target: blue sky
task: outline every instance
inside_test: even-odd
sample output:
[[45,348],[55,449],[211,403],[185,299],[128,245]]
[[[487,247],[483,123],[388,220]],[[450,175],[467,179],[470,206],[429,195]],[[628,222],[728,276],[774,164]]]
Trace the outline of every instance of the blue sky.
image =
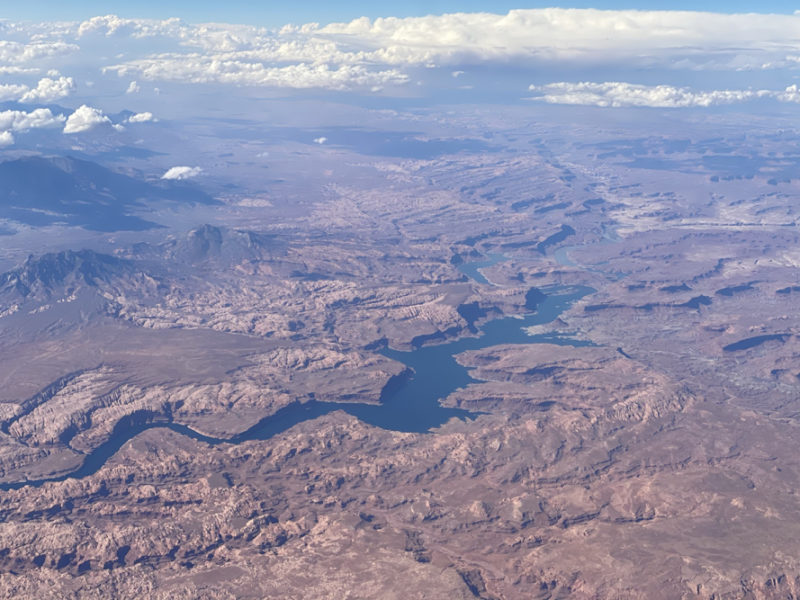
[[479,11],[501,13],[513,8],[538,8],[551,6],[583,8],[591,7],[605,9],[646,9],[701,10],[717,12],[758,12],[791,13],[798,8],[798,3],[782,0],[766,0],[759,2],[736,0],[717,0],[701,2],[690,0],[573,0],[569,2],[550,1],[460,0],[406,0],[394,3],[380,3],[362,0],[303,0],[293,3],[271,0],[251,1],[187,0],[139,0],[135,3],[118,0],[78,0],[67,2],[60,0],[34,0],[27,2],[1,2],[0,7],[0,18],[19,20],[76,20],[98,15],[115,14],[125,17],[142,17],[161,18],[176,16],[192,22],[211,21],[234,22],[274,26],[287,23],[322,22],[349,20],[361,16],[414,16],[452,12],[470,12]]

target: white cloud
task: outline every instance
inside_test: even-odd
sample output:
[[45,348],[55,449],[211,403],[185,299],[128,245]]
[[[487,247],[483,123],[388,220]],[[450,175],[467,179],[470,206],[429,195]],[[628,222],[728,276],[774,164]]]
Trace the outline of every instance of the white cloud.
[[39,69],[33,68],[27,68],[16,66],[0,66],[0,75],[21,75],[37,73],[39,72]]
[[776,93],[775,97],[779,100],[785,102],[789,102],[800,103],[800,89],[796,83],[785,88],[785,90],[781,92]]
[[79,45],[58,41],[37,41],[30,43],[24,43],[6,40],[0,40],[0,63],[5,63],[8,65],[17,65],[65,55],[74,53],[80,50]]
[[27,93],[29,89],[27,86],[14,84],[0,84],[0,101],[13,100],[19,99],[21,95]]
[[126,91],[126,94],[132,94],[140,92],[141,89],[138,83],[134,80],[135,81],[131,81]]
[[9,110],[0,112],[0,131],[7,131],[22,132],[33,129],[45,128],[59,126],[63,123],[65,119],[63,115],[53,115],[50,109],[39,108],[29,112],[14,110]]
[[689,88],[666,85],[649,86],[622,82],[582,82],[576,83],[558,82],[541,85],[531,85],[528,89],[536,94],[529,99],[554,104],[563,104],[618,108],[623,107],[684,108],[693,107],[707,107],[732,104],[760,99],[769,99],[793,103],[800,103],[800,87],[795,84],[787,87],[783,90],[726,90],[694,91]]
[[[800,15],[753,15],[674,11],[567,9],[512,10],[508,14],[462,13],[410,18],[357,19],[351,22],[320,25],[287,26],[277,31],[239,25],[210,24],[193,26],[175,20],[148,21],[101,17],[80,24],[79,35],[95,32],[108,36],[126,35],[135,38],[160,35],[175,42],[174,50],[136,57],[115,65],[107,65],[104,70],[148,80],[342,90],[360,88],[367,90],[408,83],[409,77],[403,70],[412,66],[463,66],[479,63],[517,63],[557,65],[606,65],[627,68],[656,66],[672,69],[727,69],[800,68],[800,63],[790,58],[800,53]],[[457,78],[464,70],[456,67],[451,73]]]
[[36,129],[58,127],[64,122],[65,118],[63,115],[53,115],[49,109],[40,108],[29,112],[14,110],[9,110],[0,112],[0,148],[14,144],[15,140],[13,132],[24,132],[32,129]]
[[38,82],[37,87],[29,90],[20,97],[20,102],[41,102],[45,103],[52,102],[67,96],[75,90],[75,85],[72,77],[65,77],[61,76],[57,79],[43,78]]
[[309,64],[303,63],[284,66],[269,66],[259,62],[250,62],[234,59],[221,61],[220,57],[193,55],[150,58],[109,67],[105,71],[116,71],[121,77],[135,73],[148,80],[166,80],[190,83],[215,83],[245,86],[264,86],[305,89],[310,88],[322,88],[338,90],[357,88],[371,88],[384,85],[405,83],[408,77],[396,69],[374,71],[360,65],[340,65],[335,69],[326,64]]
[[25,85],[19,84],[0,84],[0,101],[13,100],[17,100],[28,103],[39,102],[52,102],[68,95],[75,89],[74,83],[72,77],[60,77],[57,80],[48,78],[44,78],[40,80],[35,88],[31,88]]
[[106,124],[110,124],[111,120],[100,110],[86,105],[82,105],[71,114],[67,119],[63,132],[66,134],[74,134],[88,131],[99,125]]
[[115,15],[107,15],[94,17],[81,23],[76,32],[78,38],[94,34],[103,35],[107,37],[118,36],[128,36],[136,38],[143,38],[159,36],[167,36],[180,37],[185,27],[179,19],[173,18],[164,20],[132,19],[121,18]]
[[735,69],[760,68],[770,59],[784,60],[787,53],[797,51],[800,34],[800,15],[728,14],[682,11],[566,9],[547,8],[511,11],[506,15],[479,13],[465,13],[409,18],[357,19],[349,23],[330,24],[315,31],[316,35],[359,46],[374,59],[389,64],[458,64],[518,60],[552,63],[562,62],[588,64],[615,63],[627,66],[658,65],[673,68],[724,68]]
[[169,169],[162,175],[161,179],[170,180],[185,180],[199,175],[204,171],[199,167],[177,166]]
[[771,92],[764,90],[721,90],[694,92],[684,87],[679,88],[667,85],[648,86],[621,82],[606,82],[600,83],[584,82],[578,83],[558,82],[539,86],[531,85],[528,90],[538,93],[532,99],[549,103],[560,104],[587,105],[605,107],[659,107],[663,108],[704,107],[736,103],[771,96]]
[[327,138],[323,136],[324,137],[320,137],[313,139],[314,143],[322,145],[326,143],[327,142]]
[[130,116],[127,120],[127,122],[132,123],[140,123],[156,121],[156,120],[152,112],[142,112]]
[[[15,38],[0,41],[0,68],[46,68],[75,64],[128,77],[128,93],[139,91],[140,83],[156,81],[284,88],[375,91],[412,82],[413,68],[444,67],[455,79],[476,64],[510,65],[522,68],[609,67],[630,73],[632,69],[709,70],[800,69],[800,14],[730,14],[684,11],[565,9],[518,9],[505,14],[461,13],[409,18],[360,19],[323,26],[314,23],[275,30],[243,25],[209,24],[191,25],[177,19],[157,20],[129,19],[107,14],[79,23],[14,24],[3,28],[3,35]],[[719,103],[739,101],[737,96],[687,97],[679,89],[672,99],[662,99],[666,103]],[[590,91],[605,101],[615,102],[606,91]],[[642,103],[658,102],[660,92]]]

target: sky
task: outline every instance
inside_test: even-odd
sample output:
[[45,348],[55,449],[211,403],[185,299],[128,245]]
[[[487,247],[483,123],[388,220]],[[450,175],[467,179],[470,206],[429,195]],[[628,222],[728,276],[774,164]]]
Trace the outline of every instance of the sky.
[[271,0],[229,1],[207,0],[138,0],[134,2],[126,0],[30,0],[26,2],[0,2],[0,19],[25,20],[83,20],[93,16],[111,14],[133,18],[158,18],[179,17],[190,22],[216,22],[243,23],[274,27],[292,23],[348,21],[361,16],[376,17],[391,16],[402,17],[459,12],[481,12],[504,13],[516,8],[540,8],[547,7],[656,10],[696,10],[727,13],[746,12],[790,14],[798,8],[798,3],[784,0],[766,0],[759,2],[740,0],[572,0],[568,2],[559,1],[453,0],[407,0],[391,3],[379,3],[372,0],[304,0],[293,2]]
[[[202,110],[233,119],[251,99],[296,98],[374,107],[391,112],[409,106],[497,103],[530,106],[589,107],[606,110],[739,110],[761,115],[765,111],[800,113],[800,14],[785,2],[636,2],[634,11],[622,0],[573,1],[567,6],[543,8],[535,2],[508,4],[475,0],[384,3],[314,1],[261,3],[254,14],[250,4],[233,0],[122,3],[111,0],[0,2],[7,20],[0,22],[0,149],[37,144],[40,135],[64,136],[78,144],[81,137],[100,130],[113,137],[156,127],[176,114]],[[658,11],[665,8],[702,8],[706,11]]]

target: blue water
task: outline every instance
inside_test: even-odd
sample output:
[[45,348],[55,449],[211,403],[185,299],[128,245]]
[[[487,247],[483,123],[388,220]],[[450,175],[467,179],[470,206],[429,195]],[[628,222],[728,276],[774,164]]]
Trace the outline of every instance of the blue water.
[[557,263],[563,266],[574,267],[578,266],[569,256],[569,252],[579,246],[562,246],[555,251],[552,256],[555,259]]
[[[576,249],[584,247],[583,245],[569,245],[562,246],[555,250],[552,255],[558,264],[569,267],[578,267],[585,271],[595,273],[604,277],[612,281],[618,281],[628,276],[628,273],[622,272],[610,272],[584,265],[579,265],[570,258],[569,253]],[[603,225],[603,238],[596,244],[609,244],[619,242],[621,239],[611,227]],[[598,265],[604,265],[608,262],[595,263]]]
[[487,253],[486,260],[465,262],[457,266],[460,271],[475,281],[482,284],[490,284],[486,277],[481,273],[480,269],[492,266],[503,261],[508,260],[508,257],[502,254]]
[[163,415],[141,412],[126,417],[118,423],[107,441],[88,454],[79,468],[72,472],[56,477],[12,483],[0,484],[0,490],[16,489],[28,486],[39,486],[47,482],[86,477],[95,473],[130,439],[150,428],[165,428],[211,445],[227,443],[234,444],[252,440],[266,440],[300,423],[337,411],[345,412],[371,425],[393,431],[424,433],[443,425],[452,418],[473,419],[481,413],[441,406],[440,401],[456,390],[476,381],[469,374],[466,368],[456,363],[455,356],[462,352],[503,344],[551,343],[564,345],[583,346],[589,342],[547,334],[532,336],[525,333],[524,328],[551,322],[578,300],[593,292],[593,288],[578,286],[570,288],[547,288],[542,290],[550,295],[539,306],[537,312],[517,318],[507,317],[487,322],[481,328],[479,336],[462,338],[443,344],[422,347],[408,352],[386,349],[382,351],[383,355],[400,362],[413,370],[413,375],[396,376],[385,387],[379,404],[335,403],[312,400],[304,403],[296,402],[265,418],[248,430],[229,439],[206,436],[185,426],[169,422]]

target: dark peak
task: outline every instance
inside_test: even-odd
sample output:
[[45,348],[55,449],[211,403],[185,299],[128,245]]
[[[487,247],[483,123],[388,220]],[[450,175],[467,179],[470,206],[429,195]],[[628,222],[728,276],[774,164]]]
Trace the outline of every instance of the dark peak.
[[218,255],[223,243],[223,229],[212,225],[206,224],[200,227],[190,231],[187,235],[187,241],[190,247],[194,249],[199,253],[205,255]]
[[190,231],[184,235],[163,245],[164,254],[174,260],[195,264],[209,260],[217,259],[222,253],[225,234],[222,228],[206,224]]
[[205,224],[189,232],[181,238],[168,242],[162,246],[164,254],[170,258],[195,264],[208,261],[228,263],[233,264],[248,260],[259,260],[264,258],[272,252],[276,246],[274,236],[248,231],[241,231]]
[[126,260],[84,249],[78,251],[68,250],[56,253],[50,253],[37,257],[31,256],[19,267],[0,275],[0,290],[15,290],[23,296],[41,292],[49,292],[58,287],[69,284],[84,284],[95,287],[101,282],[109,282],[113,277],[133,272],[133,266]]

